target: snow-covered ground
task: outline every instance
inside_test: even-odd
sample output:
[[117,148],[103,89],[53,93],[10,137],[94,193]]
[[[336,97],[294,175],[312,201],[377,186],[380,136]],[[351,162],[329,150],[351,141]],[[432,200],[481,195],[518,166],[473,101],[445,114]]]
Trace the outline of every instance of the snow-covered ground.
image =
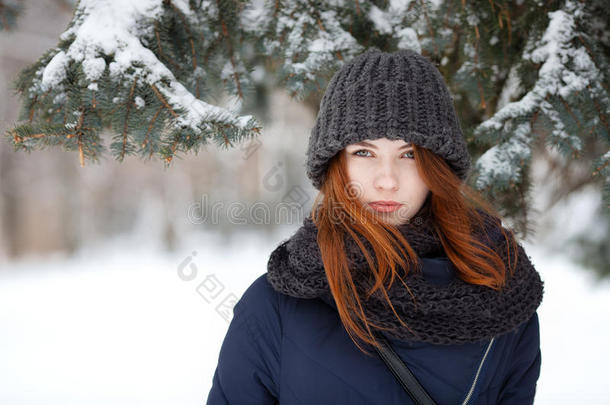
[[[271,239],[245,233],[233,242],[221,244],[208,237],[193,239],[176,254],[166,254],[155,248],[138,248],[129,242],[116,239],[111,245],[71,257],[32,258],[3,264],[0,273],[0,404],[181,404],[185,405],[205,403],[217,361],[218,352],[229,322],[226,311],[256,277],[265,272],[268,255],[282,237],[292,233],[287,229]],[[610,336],[610,282],[596,283],[590,273],[570,263],[568,259],[523,243],[545,282],[545,296],[539,310],[543,360],[536,404],[595,404],[610,403],[610,388],[607,383],[607,366],[610,362],[610,351],[607,347]]]

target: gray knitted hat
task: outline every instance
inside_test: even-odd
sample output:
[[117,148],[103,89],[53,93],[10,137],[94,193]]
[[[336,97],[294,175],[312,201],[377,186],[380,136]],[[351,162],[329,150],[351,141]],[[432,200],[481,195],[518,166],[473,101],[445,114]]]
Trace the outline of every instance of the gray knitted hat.
[[373,47],[344,64],[332,77],[323,96],[314,127],[311,132],[307,153],[306,171],[315,188],[319,190],[324,181],[330,159],[348,145],[367,139],[376,139],[384,137],[394,140],[401,139],[427,149],[444,158],[459,178],[465,180],[469,172],[471,164],[465,140],[453,105],[453,101],[441,74],[427,58],[412,50],[400,50],[393,53],[385,53]]

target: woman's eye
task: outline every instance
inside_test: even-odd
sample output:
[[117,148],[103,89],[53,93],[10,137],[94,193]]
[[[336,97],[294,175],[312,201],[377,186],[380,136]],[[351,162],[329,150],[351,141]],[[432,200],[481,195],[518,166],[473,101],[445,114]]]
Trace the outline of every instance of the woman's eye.
[[354,152],[353,151],[353,155],[359,156],[363,156],[364,155],[359,155],[359,152],[363,152],[368,153],[369,151],[362,149],[363,150],[358,150]]
[[[359,154],[362,152],[365,153],[371,153],[367,150],[363,149],[353,152],[352,154],[357,156],[366,157],[366,155]],[[410,159],[414,159],[414,153],[413,149],[408,151],[403,154],[411,154],[407,157]]]

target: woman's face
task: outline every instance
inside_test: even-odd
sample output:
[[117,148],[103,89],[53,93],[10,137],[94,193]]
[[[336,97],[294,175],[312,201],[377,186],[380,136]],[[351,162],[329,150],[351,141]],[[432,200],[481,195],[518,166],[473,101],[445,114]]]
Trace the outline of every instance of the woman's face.
[[[384,222],[396,225],[405,223],[421,208],[427,197],[429,190],[419,175],[417,169],[412,146],[403,140],[390,140],[386,138],[371,140],[366,140],[349,145],[342,151],[346,156],[347,172],[350,183],[355,185],[355,189],[364,206]],[[377,201],[392,202],[400,204],[394,207],[383,206],[373,203]]]

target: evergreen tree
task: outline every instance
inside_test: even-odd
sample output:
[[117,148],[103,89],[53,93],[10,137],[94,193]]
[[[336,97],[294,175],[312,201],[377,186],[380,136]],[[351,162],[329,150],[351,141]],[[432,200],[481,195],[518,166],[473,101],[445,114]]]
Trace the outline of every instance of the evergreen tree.
[[[65,150],[78,151],[82,166],[86,160],[96,161],[105,152],[99,132],[109,127],[113,135],[109,150],[119,161],[130,155],[161,158],[167,165],[180,153],[195,152],[211,141],[224,148],[259,135],[261,127],[253,116],[244,114],[244,101],[252,98],[261,75],[268,74],[297,100],[319,99],[331,75],[344,63],[371,46],[389,52],[410,47],[434,61],[449,85],[476,166],[468,181],[516,220],[515,228],[526,235],[532,223],[528,210],[531,204],[530,163],[535,148],[556,148],[565,163],[579,162],[588,166],[587,182],[596,182],[603,190],[605,214],[610,203],[610,158],[607,115],[610,105],[608,94],[608,8],[603,0],[584,1],[570,0],[475,0],[313,1],[141,0],[79,0],[69,27],[60,37],[58,45],[21,73],[14,84],[23,99],[20,123],[6,133],[17,150],[29,150],[61,145]],[[221,107],[218,100],[225,93],[229,98],[229,107]]]

